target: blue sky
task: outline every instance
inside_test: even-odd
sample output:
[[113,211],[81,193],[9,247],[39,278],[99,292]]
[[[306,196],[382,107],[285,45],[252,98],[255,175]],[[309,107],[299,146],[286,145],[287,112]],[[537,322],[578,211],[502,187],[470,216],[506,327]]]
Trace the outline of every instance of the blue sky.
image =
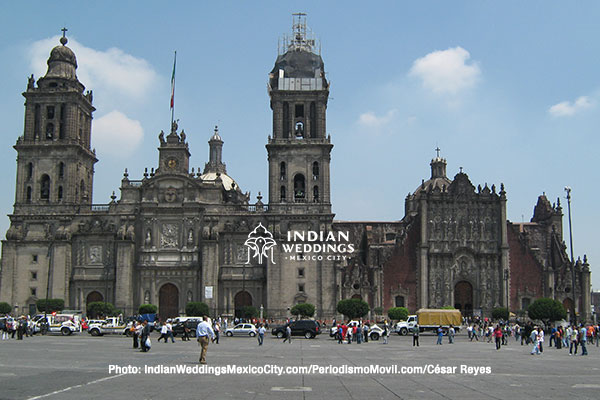
[[[16,153],[12,147],[23,130],[23,92],[31,72],[38,78],[45,72],[45,62],[64,25],[80,66],[77,73],[84,86],[94,91],[95,115],[92,140],[100,162],[95,165],[94,203],[107,203],[112,190],[117,192],[124,168],[128,168],[131,179],[140,179],[145,167],[157,167],[158,132],[169,128],[169,99],[173,52],[177,49],[176,117],[186,132],[192,155],[191,166],[203,168],[208,156],[208,140],[216,123],[225,142],[223,155],[230,175],[255,199],[257,192],[267,193],[267,165],[265,145],[272,126],[266,83],[277,54],[278,38],[290,31],[293,11],[307,12],[308,23],[321,42],[327,77],[332,82],[328,113],[328,130],[334,144],[331,175],[333,209],[338,220],[400,220],[404,215],[404,197],[430,176],[429,163],[439,145],[451,179],[462,166],[474,184],[505,184],[508,198],[508,218],[512,221],[530,220],[538,196],[545,192],[552,203],[560,196],[566,213],[564,186],[571,186],[575,256],[587,254],[592,268],[593,286],[600,289],[600,251],[596,244],[600,190],[596,179],[600,90],[600,3],[584,1],[574,3],[549,1],[511,2],[375,2],[266,1],[192,2],[98,2],[84,6],[75,2],[7,2],[0,16],[0,118],[3,128],[0,138],[0,160],[5,188],[0,195],[0,215],[10,214],[14,200]],[[0,216],[0,232],[6,232],[9,218]]]

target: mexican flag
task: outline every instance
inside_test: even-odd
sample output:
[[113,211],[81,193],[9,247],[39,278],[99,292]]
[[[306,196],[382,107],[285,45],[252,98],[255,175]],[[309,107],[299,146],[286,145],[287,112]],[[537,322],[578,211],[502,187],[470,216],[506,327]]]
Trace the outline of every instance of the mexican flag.
[[175,80],[176,60],[176,50],[175,52],[174,59],[174,63],[173,68],[171,82],[171,93],[170,108],[173,109],[174,107],[174,100],[175,84]]

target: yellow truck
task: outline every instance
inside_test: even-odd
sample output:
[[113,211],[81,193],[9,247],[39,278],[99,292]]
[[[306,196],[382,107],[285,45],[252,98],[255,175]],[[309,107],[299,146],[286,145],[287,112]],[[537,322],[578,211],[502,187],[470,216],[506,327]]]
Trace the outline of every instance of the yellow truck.
[[395,331],[400,335],[405,335],[412,331],[418,322],[420,332],[430,330],[435,331],[440,325],[446,332],[451,324],[455,329],[458,332],[462,323],[462,316],[460,311],[455,309],[419,309],[415,315],[409,315],[407,321],[401,321],[396,324]]

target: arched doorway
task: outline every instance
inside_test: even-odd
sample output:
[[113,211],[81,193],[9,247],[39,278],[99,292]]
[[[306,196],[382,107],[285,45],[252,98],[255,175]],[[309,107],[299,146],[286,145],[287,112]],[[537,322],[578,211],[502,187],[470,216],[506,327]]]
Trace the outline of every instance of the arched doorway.
[[460,281],[455,285],[454,292],[454,307],[459,310],[460,310],[463,316],[471,316],[473,312],[473,287],[469,282],[465,281]]
[[246,306],[252,306],[252,296],[246,291],[240,291],[235,295],[234,299],[235,317],[238,318],[243,318],[244,316],[242,312],[242,308]]
[[162,286],[159,291],[159,314],[161,319],[164,320],[164,319],[178,316],[179,312],[179,290],[175,285],[171,283],[167,283]]
[[574,304],[572,299],[570,298],[565,298],[562,303],[567,313],[571,314],[573,310],[573,306]]
[[89,293],[86,298],[86,305],[92,302],[101,302],[104,300],[102,294],[97,291],[93,291]]
[[357,299],[362,300],[362,296],[359,294],[355,294],[350,298],[353,299]]

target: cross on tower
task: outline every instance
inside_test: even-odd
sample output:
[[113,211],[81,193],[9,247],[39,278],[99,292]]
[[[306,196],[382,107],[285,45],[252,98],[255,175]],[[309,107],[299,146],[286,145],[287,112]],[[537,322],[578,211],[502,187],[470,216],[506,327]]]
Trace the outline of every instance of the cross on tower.
[[65,27],[64,26],[61,30],[63,33],[63,37],[64,37],[66,36],[66,32],[69,30]]
[[437,158],[441,157],[440,156],[440,149],[438,145],[435,150],[437,154]]

